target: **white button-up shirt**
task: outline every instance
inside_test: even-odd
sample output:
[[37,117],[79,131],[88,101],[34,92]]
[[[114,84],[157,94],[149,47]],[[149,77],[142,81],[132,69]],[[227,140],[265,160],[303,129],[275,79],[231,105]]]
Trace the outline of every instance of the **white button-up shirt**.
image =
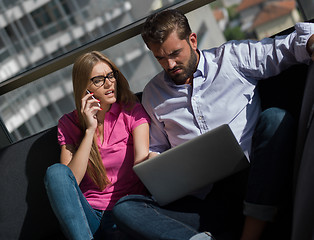
[[223,124],[228,124],[246,155],[249,156],[253,132],[261,109],[259,96],[256,87],[258,80],[279,74],[283,70],[295,63],[310,63],[310,57],[306,49],[307,40],[314,32],[314,24],[308,23],[297,23],[295,32],[289,35],[277,37],[273,39],[267,38],[259,42],[249,40],[228,42],[217,48],[200,51],[200,59],[194,77],[192,85],[176,85],[163,70],[151,80],[144,89],[142,101],[144,107],[152,120],[150,128],[150,151],[161,152],[178,145]]

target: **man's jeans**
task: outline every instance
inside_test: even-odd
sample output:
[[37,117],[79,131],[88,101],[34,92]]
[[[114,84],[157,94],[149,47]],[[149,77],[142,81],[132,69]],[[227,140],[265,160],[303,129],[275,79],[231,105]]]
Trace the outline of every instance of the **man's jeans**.
[[105,211],[95,210],[91,207],[82,193],[70,168],[62,164],[55,164],[48,168],[45,177],[45,184],[49,200],[53,210],[58,219],[64,233],[68,239],[84,240],[95,239],[118,239],[119,232],[112,220],[112,216],[111,211]]
[[250,216],[266,221],[274,221],[280,207],[290,202],[291,204],[292,175],[296,133],[296,124],[291,116],[286,111],[276,108],[269,108],[263,112],[259,118],[253,137],[252,146],[250,174],[249,172],[247,193],[244,204],[244,214]]
[[[295,131],[295,125],[291,116],[284,111],[273,107],[261,113],[253,139],[252,154],[248,188],[247,187],[247,171],[238,173],[214,184],[212,191],[208,194],[205,200],[190,196],[181,199],[164,207],[159,206],[150,196],[129,195],[119,200],[113,210],[114,220],[120,228],[137,239],[189,239],[197,233],[203,231],[209,231],[218,239],[239,239],[242,231],[243,219],[243,202],[245,198],[245,214],[268,221],[273,219],[277,208],[280,204],[281,197],[287,197],[289,186],[290,170],[292,165],[294,137]],[[265,215],[264,209],[268,210]]]

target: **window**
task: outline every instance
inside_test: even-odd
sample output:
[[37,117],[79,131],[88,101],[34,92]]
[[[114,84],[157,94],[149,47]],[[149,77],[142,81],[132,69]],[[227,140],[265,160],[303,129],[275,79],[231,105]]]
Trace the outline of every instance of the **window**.
[[18,38],[13,28],[15,24],[16,23],[13,23],[4,28],[7,34],[11,41],[15,42]]
[[48,12],[47,13],[46,7],[44,7],[36,10],[32,13],[31,14],[38,28],[41,28],[46,25],[52,22],[52,19]]
[[[61,10],[58,5],[57,3],[56,5],[56,1],[52,1],[40,8],[31,13],[31,15],[33,18],[38,28],[42,28],[52,23],[60,23],[59,21],[64,18],[69,14],[71,13],[66,1],[61,1],[60,4]],[[64,29],[62,26],[60,30]],[[64,15],[62,11],[64,11],[65,15]],[[61,25],[64,24],[61,21]]]
[[[100,37],[127,25],[136,22],[158,8],[164,8],[171,4],[179,3],[184,4],[185,0],[169,0],[157,1],[135,0],[53,0],[29,13],[16,22],[11,23],[1,30],[0,41],[0,62],[13,62],[12,59],[25,60],[27,61],[16,61],[18,70],[5,79],[1,79],[0,73],[0,82],[12,77],[17,72],[22,72],[28,69],[36,70],[37,66],[45,63],[52,58],[59,57],[86,44],[90,44],[96,39],[101,41]],[[129,81],[133,92],[141,91],[148,80],[161,70],[153,56],[146,48],[140,36],[136,36],[103,51],[118,65]],[[35,82],[43,85],[39,92],[47,96],[46,110],[49,114],[51,119],[57,120],[60,116],[74,107],[73,98],[69,90],[65,90],[65,82],[71,82],[71,66],[46,75]],[[197,24],[193,29],[198,35],[199,42],[208,43],[210,38],[217,40],[219,36],[213,30],[213,26],[207,23],[203,24],[205,20],[196,15],[195,19]],[[25,43],[21,37],[26,37],[36,48],[41,50],[42,57],[33,59],[22,52]],[[9,131],[18,139],[27,134],[33,134],[34,130],[30,123],[24,122],[25,127],[19,126]],[[51,102],[45,89],[49,89],[59,85],[64,92],[62,96],[54,102]],[[28,88],[32,89],[33,94],[39,94],[37,88],[26,85],[16,91],[14,95],[23,95],[24,90]],[[4,5],[16,6],[23,1],[4,0]],[[11,41],[9,46],[1,37],[7,35]],[[5,123],[7,112],[0,111],[0,115]],[[307,3],[311,6],[308,0],[300,0],[298,4]],[[0,106],[3,105],[4,96],[0,96]],[[229,21],[231,29],[237,21]],[[48,48],[43,47],[43,35]],[[37,113],[40,115],[46,112],[42,109]],[[60,41],[66,36],[69,41]],[[45,115],[38,118],[47,120]],[[194,0],[199,3],[206,1]],[[22,35],[25,31],[29,36]],[[119,42],[119,38],[112,41]],[[206,4],[205,8],[210,8]],[[206,14],[206,19],[210,18]]]
[[[1,34],[0,37],[0,49],[4,48],[5,46],[3,40],[2,42]],[[0,31],[1,31],[1,30],[0,29]]]
[[4,5],[7,7],[11,7],[15,5],[20,1],[18,0],[3,0]]

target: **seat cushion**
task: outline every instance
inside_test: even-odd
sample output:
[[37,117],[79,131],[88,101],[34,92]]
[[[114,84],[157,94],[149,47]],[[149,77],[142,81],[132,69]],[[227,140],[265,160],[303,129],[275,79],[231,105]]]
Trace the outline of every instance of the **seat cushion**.
[[57,142],[57,127],[52,128],[6,147],[0,150],[0,174],[2,181],[0,181],[0,239],[12,240],[21,239],[64,239],[59,227],[59,224],[51,209],[50,204],[45,191],[43,180],[47,167],[59,161],[60,155],[60,148]]

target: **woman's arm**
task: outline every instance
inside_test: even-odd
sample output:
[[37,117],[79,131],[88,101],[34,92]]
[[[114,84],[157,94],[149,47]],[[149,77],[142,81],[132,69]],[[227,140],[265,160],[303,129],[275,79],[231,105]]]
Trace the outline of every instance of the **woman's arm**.
[[90,93],[82,98],[82,107],[81,111],[83,115],[86,124],[86,128],[84,136],[77,150],[73,145],[63,145],[61,148],[61,153],[60,162],[66,165],[70,168],[74,175],[79,185],[84,176],[86,172],[88,164],[91,149],[95,133],[97,126],[97,119],[95,116],[100,108],[94,104],[98,100],[88,99],[91,95]]
[[134,155],[134,165],[135,165],[147,159],[148,158],[149,150],[149,125],[147,122],[136,127],[133,131],[133,135]]
[[61,148],[61,156],[60,161],[61,163],[66,165],[70,168],[74,175],[78,184],[80,184],[80,183],[84,176],[87,169],[88,162],[92,144],[94,133],[90,131],[86,131],[85,135],[80,145],[76,151],[75,147],[72,145],[63,145]]

